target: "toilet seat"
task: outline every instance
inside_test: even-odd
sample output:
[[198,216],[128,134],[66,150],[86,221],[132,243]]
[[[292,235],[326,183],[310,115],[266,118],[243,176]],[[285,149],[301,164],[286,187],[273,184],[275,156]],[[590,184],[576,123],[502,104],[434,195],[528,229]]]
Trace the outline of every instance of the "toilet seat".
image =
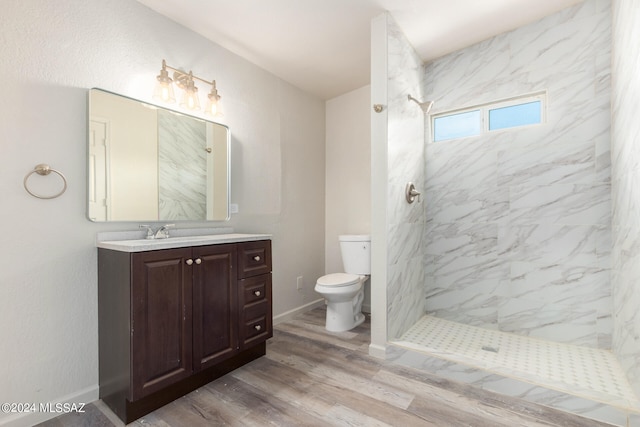
[[317,285],[333,288],[350,286],[359,283],[361,280],[361,276],[353,274],[343,273],[333,273],[320,277],[317,281]]

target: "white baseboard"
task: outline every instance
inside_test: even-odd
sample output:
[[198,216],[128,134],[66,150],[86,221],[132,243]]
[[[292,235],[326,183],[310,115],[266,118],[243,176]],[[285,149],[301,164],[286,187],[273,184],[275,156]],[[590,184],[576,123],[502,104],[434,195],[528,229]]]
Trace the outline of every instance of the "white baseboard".
[[386,359],[386,346],[383,346],[371,344],[369,346],[369,355],[380,359]]
[[[56,417],[63,414],[65,412],[42,412],[36,411],[32,412],[15,413],[5,418],[0,418],[0,426],[5,427],[29,427]],[[59,403],[64,403],[73,404],[74,407],[80,408],[81,404],[89,404],[99,399],[99,388],[97,384],[92,386],[50,402],[28,402],[29,404],[34,403],[36,408],[39,409],[41,404],[49,404],[50,410],[55,410],[55,405]]]
[[311,302],[299,307],[276,316],[274,316],[273,321],[274,325],[291,320],[299,314],[306,312],[323,305],[325,301],[324,299],[320,299],[315,301]]

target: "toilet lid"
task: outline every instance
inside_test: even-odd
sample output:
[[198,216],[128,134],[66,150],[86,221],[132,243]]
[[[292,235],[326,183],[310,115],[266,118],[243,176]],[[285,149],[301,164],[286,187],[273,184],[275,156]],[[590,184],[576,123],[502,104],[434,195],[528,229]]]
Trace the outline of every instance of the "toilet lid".
[[317,284],[323,286],[330,286],[335,287],[346,286],[354,284],[360,282],[360,276],[354,274],[342,273],[335,273],[327,275],[321,277],[317,280]]

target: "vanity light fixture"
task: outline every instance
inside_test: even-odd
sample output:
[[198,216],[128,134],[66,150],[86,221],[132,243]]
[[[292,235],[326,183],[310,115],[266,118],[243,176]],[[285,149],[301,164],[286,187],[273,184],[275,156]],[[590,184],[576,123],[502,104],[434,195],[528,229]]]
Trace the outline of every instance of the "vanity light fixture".
[[[174,84],[183,91],[180,101],[180,105],[184,108],[195,111],[200,110],[200,103],[198,93],[198,89],[195,85],[195,79],[211,86],[211,90],[208,96],[208,100],[205,109],[205,113],[215,116],[221,116],[220,101],[221,97],[218,93],[215,80],[208,81],[193,75],[192,71],[186,73],[168,65],[163,58],[160,74],[156,77],[157,81],[153,97],[157,100],[168,103],[176,102],[173,88]],[[173,71],[173,78],[169,77],[168,69]]]

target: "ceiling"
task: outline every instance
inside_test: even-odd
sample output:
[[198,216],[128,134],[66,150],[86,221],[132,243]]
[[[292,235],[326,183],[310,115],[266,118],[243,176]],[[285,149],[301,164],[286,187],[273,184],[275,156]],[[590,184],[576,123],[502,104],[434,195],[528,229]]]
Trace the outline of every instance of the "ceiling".
[[194,31],[307,92],[324,99],[329,99],[369,84],[370,76],[370,35],[371,19],[386,11],[391,14],[421,58],[427,61],[537,20],[581,1],[577,0],[285,0],[137,0],[142,4]]

